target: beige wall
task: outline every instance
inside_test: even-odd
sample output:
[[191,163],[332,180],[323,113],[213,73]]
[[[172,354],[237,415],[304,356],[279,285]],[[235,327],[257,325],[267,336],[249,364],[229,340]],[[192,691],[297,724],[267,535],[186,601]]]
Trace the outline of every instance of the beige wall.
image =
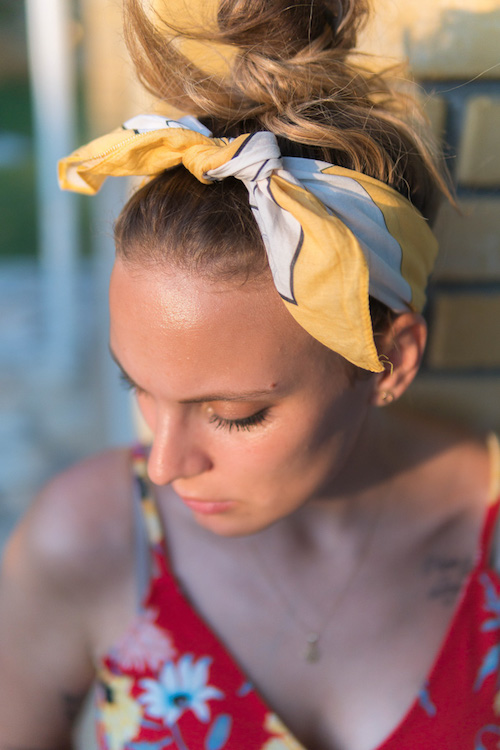
[[[484,73],[491,67],[499,64],[500,4],[499,0],[371,0],[374,14],[364,46],[371,51],[393,55],[398,58],[409,57],[412,68],[418,76],[463,78]],[[489,72],[499,75],[499,70]]]
[[415,79],[422,83],[430,117],[449,154],[449,165],[456,187],[462,216],[448,206],[443,207],[436,226],[441,245],[441,253],[434,276],[429,305],[430,334],[426,366],[405,402],[409,406],[448,415],[484,428],[500,429],[500,0],[371,0],[376,14],[365,36],[363,47],[369,51],[406,60]]
[[99,135],[117,127],[126,119],[148,109],[151,105],[151,98],[138,84],[123,41],[121,7],[119,0],[80,0],[83,32],[83,64],[88,122],[91,135]]

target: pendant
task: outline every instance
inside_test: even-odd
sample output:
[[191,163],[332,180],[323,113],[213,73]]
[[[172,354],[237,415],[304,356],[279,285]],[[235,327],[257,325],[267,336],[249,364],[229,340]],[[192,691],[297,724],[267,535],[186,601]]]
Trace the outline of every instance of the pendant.
[[307,645],[305,653],[305,659],[310,663],[314,663],[318,661],[320,657],[320,653],[318,645],[319,639],[319,634],[312,632],[307,635]]

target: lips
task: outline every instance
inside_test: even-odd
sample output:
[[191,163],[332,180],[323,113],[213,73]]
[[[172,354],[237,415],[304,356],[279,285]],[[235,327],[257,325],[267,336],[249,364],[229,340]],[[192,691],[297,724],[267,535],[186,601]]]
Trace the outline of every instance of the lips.
[[227,512],[235,505],[234,501],[226,501],[188,497],[179,494],[178,495],[184,504],[194,512],[204,515],[208,515]]

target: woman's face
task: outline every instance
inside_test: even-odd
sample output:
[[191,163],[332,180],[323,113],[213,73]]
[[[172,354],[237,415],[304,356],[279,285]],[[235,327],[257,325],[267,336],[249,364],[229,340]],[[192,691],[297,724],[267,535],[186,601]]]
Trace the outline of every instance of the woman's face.
[[200,524],[221,535],[240,535],[258,531],[293,512],[309,500],[333,498],[341,481],[355,469],[356,445],[368,410],[374,379],[359,379],[351,386],[344,360],[315,341],[292,319],[270,281],[214,283],[201,276],[172,269],[142,269],[117,261],[112,275],[110,292],[111,350],[136,392],[140,409],[154,436],[148,467],[151,480],[160,486],[170,483]]

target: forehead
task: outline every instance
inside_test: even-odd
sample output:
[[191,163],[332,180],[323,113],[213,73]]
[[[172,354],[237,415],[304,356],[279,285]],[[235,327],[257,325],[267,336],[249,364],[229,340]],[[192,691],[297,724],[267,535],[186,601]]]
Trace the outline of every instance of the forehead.
[[110,288],[111,346],[124,368],[141,386],[158,371],[168,374],[169,383],[179,395],[198,387],[201,381],[208,388],[235,388],[235,377],[243,389],[270,387],[273,382],[288,377],[291,370],[297,375],[309,368],[313,360],[316,366],[325,358],[324,348],[310,337],[294,320],[285,307],[270,280],[245,282],[235,281],[219,283],[207,280],[203,276],[174,269],[137,269],[117,260],[112,275]]

